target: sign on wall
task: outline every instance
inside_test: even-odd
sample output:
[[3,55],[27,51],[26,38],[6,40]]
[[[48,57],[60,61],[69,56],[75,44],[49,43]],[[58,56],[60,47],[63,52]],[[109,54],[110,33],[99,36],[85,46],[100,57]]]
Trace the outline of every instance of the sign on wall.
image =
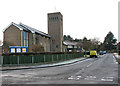
[[26,46],[9,46],[9,53],[23,53],[28,52],[28,47]]

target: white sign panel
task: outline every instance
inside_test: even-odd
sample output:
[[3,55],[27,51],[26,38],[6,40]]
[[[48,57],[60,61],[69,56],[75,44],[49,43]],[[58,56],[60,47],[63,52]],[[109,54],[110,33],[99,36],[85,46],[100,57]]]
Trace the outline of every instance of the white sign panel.
[[11,53],[15,53],[15,48],[11,48]]

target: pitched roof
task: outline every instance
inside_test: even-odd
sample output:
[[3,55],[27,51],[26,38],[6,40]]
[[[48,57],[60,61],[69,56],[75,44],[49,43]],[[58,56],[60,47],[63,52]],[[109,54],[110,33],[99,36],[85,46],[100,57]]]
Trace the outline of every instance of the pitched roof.
[[64,41],[63,44],[66,45],[74,45],[74,46],[78,44],[76,42]]
[[7,28],[3,29],[3,32],[7,30],[8,28],[9,27],[12,25],[16,26],[18,29],[23,30],[23,28],[22,27],[15,23],[11,22],[11,24],[7,26]]
[[47,34],[36,29],[31,27],[21,23],[18,25],[24,28],[25,28],[33,33],[37,33],[44,36],[48,37],[52,37],[51,36]]
[[13,22],[9,25],[8,26],[8,27],[3,30],[3,32],[9,27],[12,25],[16,26],[18,29],[22,30],[29,31],[33,33],[37,33],[43,36],[48,37],[50,38],[51,36],[45,33],[31,27],[21,23],[19,24],[13,23]]

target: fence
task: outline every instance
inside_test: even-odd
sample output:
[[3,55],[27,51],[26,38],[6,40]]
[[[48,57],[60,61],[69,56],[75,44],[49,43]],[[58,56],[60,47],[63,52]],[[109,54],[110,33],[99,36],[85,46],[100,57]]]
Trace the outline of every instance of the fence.
[[0,46],[0,57],[2,54],[2,46]]
[[43,63],[41,64],[46,63],[52,63],[62,61],[71,59],[81,57],[83,57],[83,53],[78,52],[80,53],[75,52],[73,53],[47,53],[33,54],[34,53],[28,54],[10,54],[6,55],[6,54],[0,57],[2,58],[0,60],[1,60],[1,64],[4,64],[2,65],[7,64],[17,64],[17,65],[21,64],[25,64],[38,63]]

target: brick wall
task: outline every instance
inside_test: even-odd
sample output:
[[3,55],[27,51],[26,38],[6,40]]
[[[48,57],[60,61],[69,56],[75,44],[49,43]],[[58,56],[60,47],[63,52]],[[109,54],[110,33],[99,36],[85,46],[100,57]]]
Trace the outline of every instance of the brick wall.
[[12,25],[9,27],[7,27],[9,28],[4,31],[4,41],[6,44],[6,46],[4,50],[5,53],[8,53],[9,46],[20,46],[21,44],[21,31],[16,27]]

